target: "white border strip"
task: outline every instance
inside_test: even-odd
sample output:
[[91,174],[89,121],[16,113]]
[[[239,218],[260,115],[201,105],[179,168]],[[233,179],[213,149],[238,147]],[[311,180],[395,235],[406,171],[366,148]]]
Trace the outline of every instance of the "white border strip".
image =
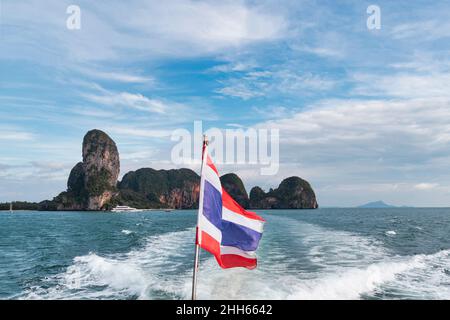
[[203,169],[203,175],[205,180],[212,184],[215,189],[217,189],[222,195],[222,189],[219,176],[218,175],[210,166],[206,165],[205,166]]
[[206,232],[220,244],[222,239],[222,234],[220,230],[209,221],[206,217],[202,215],[199,219],[199,230]]
[[238,248],[229,246],[221,246],[221,255],[231,254],[240,256],[251,259],[256,259],[257,257],[255,251],[244,251]]
[[260,220],[251,219],[240,214],[234,212],[230,210],[225,207],[222,207],[222,219],[231,222],[235,223],[253,230],[260,233],[263,233],[263,230],[264,222]]

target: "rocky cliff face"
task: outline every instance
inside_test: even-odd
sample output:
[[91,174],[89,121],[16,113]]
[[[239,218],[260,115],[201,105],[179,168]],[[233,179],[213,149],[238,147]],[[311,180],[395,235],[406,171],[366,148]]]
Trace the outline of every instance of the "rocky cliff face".
[[254,209],[314,209],[318,208],[318,204],[316,200],[315,194],[312,188],[308,182],[298,177],[291,177],[282,181],[278,188],[265,193],[260,187],[254,187],[250,193],[250,207]]
[[117,190],[116,186],[120,170],[120,165],[119,154],[115,142],[105,133],[99,130],[91,130],[85,136],[83,140],[82,151],[83,161],[76,164],[70,173],[67,186],[67,191],[60,194],[52,201],[55,203],[57,210],[102,210],[107,208],[108,204],[113,197],[117,196]]
[[[119,185],[117,181],[120,169],[119,154],[115,143],[107,134],[99,130],[90,130],[83,139],[82,151],[83,161],[76,164],[70,172],[67,185],[67,191],[61,193],[51,201],[44,201],[39,204],[40,210],[105,210],[110,209],[117,205],[126,205],[138,208],[160,208],[191,209],[198,208],[200,184],[200,178],[195,172],[189,169],[157,170],[146,168],[126,173]],[[220,178],[223,187],[243,208],[264,209],[291,209],[318,208],[314,192],[308,182],[298,177],[291,177],[283,180],[279,187],[266,193],[260,187],[255,187],[251,190],[249,198],[241,179],[235,174],[226,174]]]
[[133,205],[139,208],[164,208],[187,209],[197,208],[198,206],[200,183],[200,178],[195,172],[189,169],[157,170],[149,168],[145,168],[127,173],[123,178],[119,185],[121,195],[118,201],[121,204]]
[[[191,209],[198,208],[200,181],[199,176],[193,171],[189,169],[159,170],[145,168],[127,173],[119,184],[120,195],[112,201],[116,204],[127,205],[138,208],[160,208]],[[277,189],[264,192],[260,187],[254,187],[251,191],[249,198],[241,179],[235,174],[228,174],[221,177],[222,186],[243,208],[262,209],[313,209],[318,207],[314,192],[308,182],[298,177],[291,177],[283,180]]]
[[83,156],[84,178],[84,186],[88,193],[88,209],[93,210],[102,209],[111,199],[117,192],[116,186],[120,170],[120,165],[119,154],[115,142],[106,134],[99,130],[92,130],[87,133],[83,141]]
[[234,173],[232,173],[221,176],[220,179],[222,186],[234,200],[240,204],[244,208],[248,208],[250,203],[249,202],[249,198],[247,192],[241,179]]

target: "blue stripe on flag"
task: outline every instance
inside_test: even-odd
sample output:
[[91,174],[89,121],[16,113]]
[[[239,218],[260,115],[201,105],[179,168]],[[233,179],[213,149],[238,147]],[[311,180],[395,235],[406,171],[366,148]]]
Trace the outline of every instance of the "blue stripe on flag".
[[204,188],[203,207],[203,215],[215,226],[219,229],[221,229],[222,217],[222,195],[212,184],[205,180]]
[[255,251],[261,238],[262,234],[251,229],[237,224],[232,222],[227,221],[223,220],[221,228],[222,234],[222,245],[236,247],[242,250],[247,251]]
[[222,219],[222,194],[211,184],[205,179],[203,205],[203,215],[215,226],[222,232],[222,245],[235,247],[245,251],[253,251],[257,249],[259,241],[260,241],[262,234],[256,231],[241,225],[228,221]]

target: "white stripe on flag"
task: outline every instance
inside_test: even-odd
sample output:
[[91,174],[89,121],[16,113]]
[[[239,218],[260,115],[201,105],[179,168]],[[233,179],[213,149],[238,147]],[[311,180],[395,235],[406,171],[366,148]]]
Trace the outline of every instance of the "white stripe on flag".
[[264,222],[259,220],[251,219],[228,209],[226,207],[222,207],[222,219],[231,222],[238,224],[251,229],[257,232],[262,233],[263,231]]
[[239,255],[246,258],[252,259],[256,259],[256,255],[255,251],[244,251],[238,248],[229,246],[221,246],[221,255],[231,254],[238,255]]
[[200,215],[198,224],[200,232],[201,231],[203,231],[207,233],[212,237],[218,242],[221,243],[222,238],[222,234],[220,230],[209,221],[204,215]]
[[206,181],[207,181],[211,184],[222,194],[222,189],[219,177],[217,174],[210,166],[206,165],[204,168],[204,172],[202,172]]

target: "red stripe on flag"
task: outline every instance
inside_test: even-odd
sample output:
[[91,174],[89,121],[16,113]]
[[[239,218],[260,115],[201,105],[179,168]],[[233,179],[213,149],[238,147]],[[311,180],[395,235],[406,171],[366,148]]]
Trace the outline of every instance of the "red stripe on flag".
[[230,254],[226,254],[221,256],[221,260],[222,262],[221,267],[223,268],[244,267],[248,269],[252,269],[256,268],[257,264],[257,259],[252,259],[243,257],[239,255]]
[[218,171],[209,155],[207,155],[207,160],[206,164],[218,175],[219,175]]
[[202,230],[201,242],[200,247],[204,249],[209,252],[215,256],[220,256],[220,243],[212,237],[207,233],[203,231]]
[[257,264],[257,259],[246,258],[242,256],[233,254],[229,254],[221,255],[220,252],[220,244],[212,237],[206,232],[202,231],[202,235],[200,247],[214,255],[220,267],[224,268],[243,267],[248,269],[252,269],[256,268]]
[[223,268],[225,268],[225,266],[223,265],[220,253],[220,243],[218,242],[206,232],[202,231],[202,238],[200,247],[204,249],[214,255],[219,265]]
[[261,221],[265,221],[264,219],[255,213],[250,211],[248,211],[241,207],[223,188],[222,191],[222,203],[223,207],[224,207],[231,211],[244,216],[248,218]]

